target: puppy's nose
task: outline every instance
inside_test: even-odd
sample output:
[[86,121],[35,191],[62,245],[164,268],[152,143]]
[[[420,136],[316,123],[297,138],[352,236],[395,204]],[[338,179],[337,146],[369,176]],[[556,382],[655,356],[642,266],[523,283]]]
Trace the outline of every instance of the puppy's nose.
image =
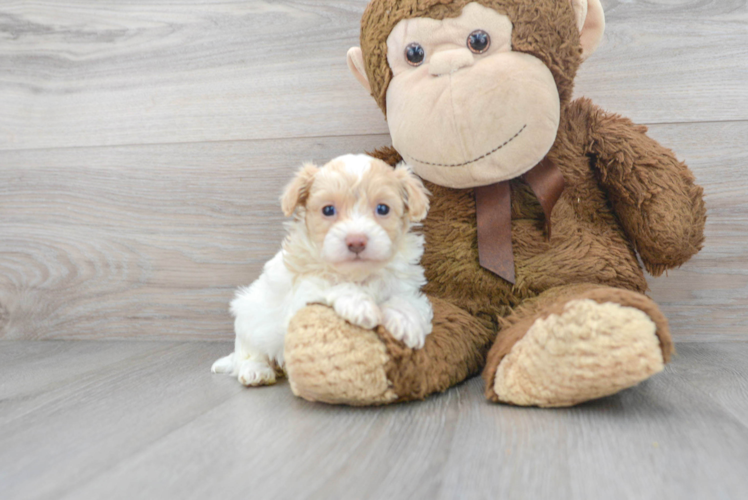
[[359,254],[365,250],[367,242],[367,237],[364,235],[348,235],[345,240],[349,251],[355,254]]

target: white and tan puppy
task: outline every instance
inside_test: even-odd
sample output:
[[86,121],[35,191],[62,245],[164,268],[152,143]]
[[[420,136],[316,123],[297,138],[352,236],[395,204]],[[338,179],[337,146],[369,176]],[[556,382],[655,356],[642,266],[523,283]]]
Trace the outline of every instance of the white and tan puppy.
[[211,369],[215,373],[230,373],[246,386],[273,384],[276,378],[276,369],[284,366],[284,337],[291,318],[308,303],[321,303],[333,307],[337,314],[353,324],[369,329],[381,324],[396,338],[412,348],[422,347],[426,337],[431,331],[432,310],[429,301],[419,290],[426,282],[420,262],[423,251],[423,236],[409,231],[414,224],[424,219],[428,210],[428,193],[421,181],[403,164],[393,168],[381,161],[365,155],[347,155],[335,159],[321,168],[311,164],[304,165],[280,198],[284,215],[293,217],[281,250],[265,266],[262,274],[251,286],[239,289],[230,309],[235,318],[235,349],[233,353],[216,361]]

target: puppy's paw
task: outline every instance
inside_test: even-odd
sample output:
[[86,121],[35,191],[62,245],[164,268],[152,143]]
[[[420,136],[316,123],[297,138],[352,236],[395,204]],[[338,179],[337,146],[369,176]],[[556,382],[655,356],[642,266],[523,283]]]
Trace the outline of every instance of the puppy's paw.
[[418,349],[424,346],[426,336],[430,331],[430,324],[425,324],[422,317],[415,308],[406,303],[400,304],[389,304],[383,307],[382,311],[384,318],[383,325],[394,338],[401,341],[408,347],[414,349]]
[[211,368],[211,373],[229,373],[233,372],[234,368],[234,353],[221,358],[214,362]]
[[381,312],[378,306],[370,299],[360,296],[351,295],[338,298],[333,305],[335,312],[340,316],[355,325],[360,326],[366,329],[373,329],[381,323]]
[[271,385],[276,383],[276,370],[264,362],[252,361],[248,360],[241,363],[238,372],[238,381],[245,386],[254,386]]

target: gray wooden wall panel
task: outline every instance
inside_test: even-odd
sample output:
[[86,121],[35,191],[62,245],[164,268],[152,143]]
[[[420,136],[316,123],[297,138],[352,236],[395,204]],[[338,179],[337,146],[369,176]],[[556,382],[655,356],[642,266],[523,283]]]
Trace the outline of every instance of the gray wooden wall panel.
[[676,335],[683,335],[682,339],[695,338],[707,334],[716,336],[732,334],[746,335],[748,331],[748,200],[745,193],[748,189],[748,150],[745,139],[748,135],[748,122],[718,122],[676,126],[660,125],[650,127],[651,136],[675,150],[679,158],[687,162],[704,188],[707,208],[706,242],[703,250],[681,268],[670,272],[666,276],[649,280],[652,297],[662,305]]
[[[373,136],[187,144],[29,150],[0,152],[0,298],[0,338],[162,338],[229,339],[232,329],[226,306],[235,288],[256,278],[264,262],[277,251],[283,232],[278,197],[290,174],[306,159],[321,161],[346,152],[368,150],[389,143],[386,135]],[[669,273],[670,277],[651,280],[653,295],[670,318],[676,335],[698,337],[705,335],[744,335],[748,324],[748,205],[745,196],[747,152],[743,144],[748,132],[748,122],[658,125],[651,127],[651,135],[678,152],[680,158],[687,160],[705,189],[709,213],[706,249],[684,267]]]
[[[346,49],[358,42],[358,22],[367,0],[333,1],[203,1],[155,2],[79,1],[61,3],[13,1],[0,3],[0,149],[166,143],[386,133],[381,113],[349,74],[345,62]],[[748,120],[748,37],[746,0],[693,1],[622,1],[604,0],[608,21],[607,35],[600,49],[583,67],[578,80],[578,92],[644,123]]]
[[748,4],[745,0],[709,0],[702,2],[690,2],[686,0],[601,0],[606,16],[605,37],[598,50],[581,68],[577,79],[576,94],[591,97],[597,104],[625,115],[640,123],[650,124],[657,123],[744,120],[748,117]]
[[[380,111],[347,72],[343,54],[357,40],[358,22],[366,1],[241,1],[97,2],[80,0],[62,3],[9,1],[0,3],[0,338],[129,338],[230,339],[232,324],[225,309],[236,285],[249,283],[277,248],[283,232],[276,198],[293,170],[303,159],[322,161],[339,154],[370,149],[390,142]],[[746,0],[691,2],[683,0],[604,2],[609,26],[602,47],[580,70],[576,93],[643,123],[657,123],[650,132],[689,163],[706,189],[709,214],[706,249],[685,267],[651,283],[653,296],[663,305],[677,335],[686,338],[745,335],[748,318],[748,218],[745,138],[748,134],[748,7]]]
[[280,248],[284,221],[277,198],[294,171],[306,160],[323,161],[342,154],[372,149],[389,143],[389,136],[372,136],[260,141],[16,151],[0,153],[0,338],[125,338],[130,337],[229,338],[233,328],[226,309],[235,287],[255,280],[263,264]]

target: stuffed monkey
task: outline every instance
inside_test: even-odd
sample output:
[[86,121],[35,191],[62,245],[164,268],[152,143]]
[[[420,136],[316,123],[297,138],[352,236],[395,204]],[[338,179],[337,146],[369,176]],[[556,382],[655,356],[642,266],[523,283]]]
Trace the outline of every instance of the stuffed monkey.
[[705,211],[701,190],[686,166],[629,120],[602,110],[586,99],[571,100],[574,78],[580,63],[594,51],[603,35],[604,17],[598,0],[372,0],[362,18],[361,47],[348,51],[349,68],[386,115],[394,146],[372,153],[392,165],[404,160],[427,182],[432,208],[423,226],[427,247],[422,261],[428,279],[427,292],[434,309],[433,332],[422,349],[412,350],[393,339],[382,327],[372,332],[348,324],[323,305],[309,305],[290,324],[286,344],[287,371],[293,393],[310,400],[357,405],[381,404],[424,398],[482,371],[488,400],[518,405],[566,406],[613,394],[661,371],[674,350],[667,322],[657,305],[644,294],[648,287],[636,254],[654,277],[683,264],[702,247]]

